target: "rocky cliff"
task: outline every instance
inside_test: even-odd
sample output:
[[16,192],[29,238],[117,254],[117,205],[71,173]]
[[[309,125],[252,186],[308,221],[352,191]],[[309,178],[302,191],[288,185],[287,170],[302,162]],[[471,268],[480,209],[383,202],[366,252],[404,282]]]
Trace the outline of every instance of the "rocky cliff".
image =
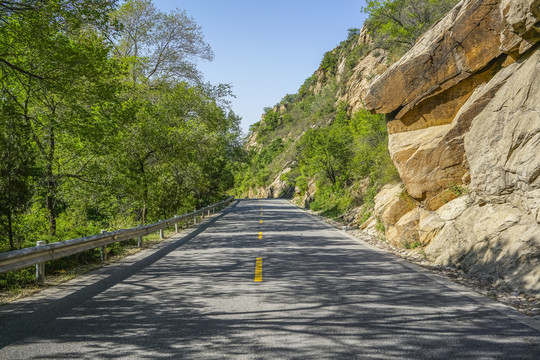
[[322,62],[320,66],[294,96],[293,100],[286,100],[287,96],[270,110],[273,116],[262,115],[260,121],[255,124],[245,143],[246,149],[260,153],[276,139],[280,139],[284,145],[283,154],[279,154],[272,160],[270,173],[264,184],[250,187],[242,196],[270,198],[291,197],[297,205],[307,207],[313,201],[317,188],[315,179],[309,179],[305,190],[300,192],[293,182],[284,180],[286,174],[299,165],[294,155],[288,156],[296,151],[294,148],[307,129],[311,129],[330,126],[335,118],[335,111],[327,111],[329,107],[336,108],[345,103],[347,112],[350,116],[363,107],[363,100],[370,88],[370,84],[376,76],[382,74],[388,67],[387,50],[376,48],[367,28],[363,27],[339,45],[325,54],[325,58],[329,58],[329,65]]
[[540,49],[540,0],[464,0],[419,39],[410,51],[375,80],[363,98],[367,108],[374,112],[387,114],[390,154],[398,170],[407,194],[413,199],[416,206],[401,205],[403,189],[397,187],[385,189],[378,197],[376,212],[385,224],[387,240],[396,243],[421,243],[430,259],[442,264],[451,264],[494,280],[501,279],[516,287],[540,294]]
[[374,200],[374,210],[363,196],[378,185],[375,180],[355,178],[355,183],[342,190],[351,197],[349,212],[341,217],[375,234],[384,223],[386,239],[395,245],[421,248],[429,259],[440,264],[453,265],[491,280],[505,282],[517,288],[540,294],[540,44],[540,0],[463,0],[443,18],[430,28],[401,59],[389,66],[386,50],[376,49],[365,27],[326,55],[320,67],[292,97],[288,96],[258,123],[248,142],[248,147],[255,150],[266,166],[253,166],[244,179],[254,178],[258,181],[245,181],[249,197],[295,196],[296,203],[303,206],[320,202],[317,178],[301,178],[295,156],[295,146],[307,130],[332,126],[341,105],[345,103],[350,119],[362,106],[375,113],[386,114],[389,137],[389,153],[403,183],[386,185]]

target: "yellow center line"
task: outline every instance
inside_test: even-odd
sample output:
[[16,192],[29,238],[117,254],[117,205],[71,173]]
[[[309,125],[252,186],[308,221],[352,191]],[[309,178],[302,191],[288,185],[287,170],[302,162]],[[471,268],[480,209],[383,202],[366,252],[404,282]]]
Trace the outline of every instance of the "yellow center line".
[[263,224],[263,220],[261,218],[260,223],[261,224]]
[[260,215],[263,216],[263,212],[261,212]]
[[262,282],[262,258],[256,258],[256,264],[254,281],[257,282]]
[[262,231],[260,232],[259,233],[259,239],[262,239],[262,233],[263,235]]

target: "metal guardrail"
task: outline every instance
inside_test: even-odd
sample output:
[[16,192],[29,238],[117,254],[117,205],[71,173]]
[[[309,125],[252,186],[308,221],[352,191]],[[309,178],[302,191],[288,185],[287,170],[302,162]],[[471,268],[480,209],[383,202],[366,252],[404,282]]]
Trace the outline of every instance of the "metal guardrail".
[[38,241],[38,246],[0,253],[0,274],[34,265],[36,265],[36,276],[38,283],[43,283],[44,277],[44,266],[45,262],[54,260],[95,248],[100,248],[102,261],[106,258],[105,246],[116,242],[120,242],[137,238],[139,247],[141,246],[142,237],[158,231],[163,239],[163,230],[168,227],[175,225],[175,231],[178,232],[178,223],[193,218],[194,223],[197,224],[197,217],[208,212],[208,215],[221,207],[227,206],[235,197],[231,197],[221,202],[198,210],[193,212],[174,217],[170,219],[151,224],[128,229],[124,229],[110,232],[102,231],[101,234],[80,238],[47,244],[42,241]]

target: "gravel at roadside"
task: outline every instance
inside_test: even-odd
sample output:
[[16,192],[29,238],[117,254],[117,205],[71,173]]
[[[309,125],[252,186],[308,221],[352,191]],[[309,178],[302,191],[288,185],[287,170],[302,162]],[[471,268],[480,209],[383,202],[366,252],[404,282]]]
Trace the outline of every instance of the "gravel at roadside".
[[448,278],[453,281],[463,285],[491,299],[515,308],[522,313],[534,318],[540,320],[540,297],[534,295],[516,291],[503,281],[493,282],[475,276],[455,267],[449,266],[442,266],[428,261],[422,253],[416,249],[407,249],[399,248],[357,229],[349,227],[344,227],[344,224],[337,221],[323,217],[313,211],[307,210],[311,214],[319,218],[326,223],[337,228],[345,230],[350,234],[357,238],[385,251],[392,253],[408,261],[416,264]]

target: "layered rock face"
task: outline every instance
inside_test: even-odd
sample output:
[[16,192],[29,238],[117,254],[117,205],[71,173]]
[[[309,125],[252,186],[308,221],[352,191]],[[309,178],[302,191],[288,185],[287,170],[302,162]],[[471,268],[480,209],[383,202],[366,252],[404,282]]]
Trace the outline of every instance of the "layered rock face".
[[[540,49],[540,0],[464,0],[420,39],[406,55],[375,80],[364,100],[367,108],[375,112],[388,114],[389,150],[407,191],[416,201],[418,207],[387,224],[387,237],[394,242],[420,242],[431,259],[443,264],[451,263],[494,279],[501,278],[520,288],[540,293]],[[468,188],[468,194],[463,196],[463,187]]]

